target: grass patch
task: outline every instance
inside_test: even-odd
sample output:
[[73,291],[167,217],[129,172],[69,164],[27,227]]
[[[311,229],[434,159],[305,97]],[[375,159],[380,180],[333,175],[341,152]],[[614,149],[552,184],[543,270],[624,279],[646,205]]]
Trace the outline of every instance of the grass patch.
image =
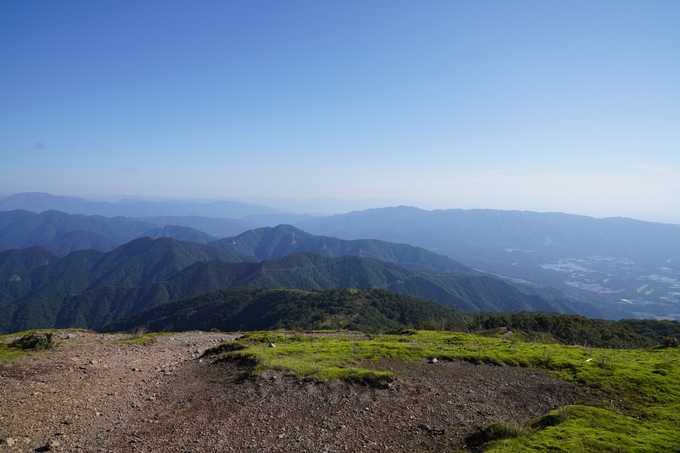
[[499,421],[491,424],[483,429],[477,431],[466,438],[466,443],[473,452],[479,452],[483,451],[486,445],[491,442],[508,439],[516,439],[530,436],[536,430],[529,426],[517,422],[505,421]]
[[526,425],[515,426],[501,421],[487,428],[480,447],[491,451],[638,452],[680,451],[680,379],[680,348],[675,347],[631,350],[619,349],[604,349],[536,342],[534,338],[505,340],[496,335],[482,336],[456,332],[418,331],[409,330],[363,339],[308,335],[292,332],[261,332],[251,333],[213,349],[214,353],[230,360],[242,360],[249,365],[251,374],[274,370],[309,380],[346,379],[380,386],[392,378],[393,372],[370,363],[382,358],[398,360],[417,360],[435,358],[442,360],[460,360],[506,366],[536,367],[565,380],[588,388],[604,402],[599,407],[575,405],[555,411]]
[[28,353],[27,351],[19,349],[9,347],[9,344],[3,341],[0,345],[0,362],[7,362],[15,360],[27,355]]

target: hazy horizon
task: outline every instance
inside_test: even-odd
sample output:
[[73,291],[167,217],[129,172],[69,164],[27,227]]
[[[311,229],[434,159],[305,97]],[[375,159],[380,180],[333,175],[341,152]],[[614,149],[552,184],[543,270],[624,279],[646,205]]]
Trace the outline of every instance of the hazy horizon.
[[494,209],[568,213],[599,217],[625,217],[680,225],[680,2],[620,1],[550,3],[535,1],[470,3],[437,1],[428,3],[388,2],[131,2],[97,3],[75,1],[66,3],[0,3],[0,57],[6,70],[0,73],[0,195],[32,191],[94,199],[133,196],[254,202],[293,212],[334,213],[400,204],[427,209]]
[[[656,223],[679,224],[680,222],[639,218],[621,215],[592,215],[584,213],[552,210],[511,209],[476,207],[455,207],[441,208],[436,206],[432,207],[420,204],[411,200],[390,200],[362,199],[358,200],[340,199],[287,199],[272,197],[252,197],[234,198],[222,197],[212,198],[195,197],[191,198],[173,197],[149,197],[141,195],[128,195],[130,194],[91,197],[76,195],[68,195],[50,194],[50,195],[74,197],[93,202],[123,203],[131,201],[176,202],[190,202],[207,204],[218,201],[238,202],[247,204],[263,206],[276,209],[283,213],[304,214],[318,216],[329,216],[364,210],[407,206],[429,211],[454,209],[471,210],[477,209],[482,210],[520,211],[546,213],[561,213],[573,215],[579,215],[601,219],[605,218],[620,217]],[[18,194],[0,194],[0,198]]]

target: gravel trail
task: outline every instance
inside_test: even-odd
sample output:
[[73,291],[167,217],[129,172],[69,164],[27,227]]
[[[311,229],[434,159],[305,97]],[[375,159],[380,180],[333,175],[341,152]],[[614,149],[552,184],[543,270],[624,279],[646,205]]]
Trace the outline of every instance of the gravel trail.
[[231,334],[192,332],[161,336],[146,344],[121,344],[116,336],[77,332],[74,339],[62,340],[55,351],[0,365],[0,451],[167,452],[212,452],[237,451],[283,452],[390,451],[455,451],[465,447],[465,437],[478,428],[499,420],[526,421],[562,405],[575,403],[584,397],[582,390],[535,369],[472,364],[465,362],[412,363],[400,361],[381,361],[375,365],[394,369],[398,376],[389,388],[375,388],[336,380],[324,383],[301,382],[274,372],[243,380],[241,368],[235,364],[199,358],[206,348],[237,337]]

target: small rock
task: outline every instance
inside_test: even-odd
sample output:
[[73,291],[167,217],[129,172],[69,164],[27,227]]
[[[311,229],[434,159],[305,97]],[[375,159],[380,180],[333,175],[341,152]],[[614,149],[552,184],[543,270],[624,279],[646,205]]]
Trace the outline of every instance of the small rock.
[[55,448],[60,446],[61,445],[59,441],[57,440],[53,440],[49,442],[48,445],[51,448]]
[[436,358],[432,358],[429,360],[430,361],[428,362],[433,364],[438,362],[438,359]]
[[67,333],[66,339],[71,339],[75,338],[75,335],[70,333],[68,335]]
[[14,446],[16,442],[13,438],[9,437],[2,442],[4,443],[8,446],[10,447]]
[[274,348],[276,347],[274,343],[269,343],[268,347],[270,348]]

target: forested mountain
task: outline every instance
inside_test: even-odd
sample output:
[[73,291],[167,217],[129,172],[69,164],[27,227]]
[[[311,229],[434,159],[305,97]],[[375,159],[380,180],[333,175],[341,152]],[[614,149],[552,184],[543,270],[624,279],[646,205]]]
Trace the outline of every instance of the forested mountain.
[[398,244],[377,240],[342,240],[334,237],[316,236],[289,225],[280,225],[272,228],[260,228],[248,231],[234,238],[226,238],[213,243],[218,246],[234,253],[251,256],[259,260],[274,259],[300,252],[310,252],[330,257],[337,257],[347,255],[353,255],[370,258],[374,258],[397,264],[406,268],[419,269],[426,269],[438,272],[461,272],[475,274],[472,269],[446,257],[418,247],[414,247],[406,244]]
[[103,251],[110,251],[123,244],[136,238],[146,231],[153,229],[154,225],[126,218],[110,219],[104,217],[94,216],[72,215],[57,211],[46,211],[39,214],[20,210],[0,212],[0,245],[3,249],[24,248],[35,246],[41,246],[58,253],[66,254],[73,251],[91,249]]
[[[97,250],[107,252],[143,235],[156,238],[167,237],[201,243],[212,242],[223,236],[241,233],[258,225],[251,222],[228,219],[213,219],[201,217],[151,217],[142,219],[125,217],[108,218],[100,216],[73,215],[57,211],[46,211],[39,214],[20,210],[13,211],[0,211],[0,250],[41,246],[58,253],[65,254],[79,250]],[[215,233],[207,234],[195,226],[205,227]]]
[[[238,286],[246,286],[308,290],[323,290],[343,288],[380,288],[437,302],[445,306],[463,311],[476,310],[497,311],[538,310],[565,313],[583,313],[604,318],[608,315],[591,306],[574,302],[562,296],[516,286],[497,278],[460,274],[440,274],[428,271],[409,270],[394,264],[350,255],[337,258],[331,258],[309,253],[299,253],[278,259],[255,263],[229,263],[222,260],[198,261],[163,281],[157,273],[145,278],[139,276],[133,279],[135,267],[108,254],[105,259],[100,256],[98,262],[106,261],[105,269],[114,269],[91,283],[87,280],[55,278],[52,283],[18,299],[14,303],[0,307],[0,332],[17,331],[40,327],[65,327],[69,326],[97,328],[128,315],[173,300],[197,296],[208,291]],[[87,265],[80,255],[87,252],[76,252],[77,259],[67,260],[80,274]],[[16,282],[6,282],[6,287],[11,289]],[[132,261],[138,264],[138,257],[132,253]],[[160,239],[152,242],[173,241],[170,239]],[[63,275],[70,276],[71,272],[62,271]],[[158,269],[155,264],[148,269]],[[63,264],[59,269],[69,267]],[[198,247],[211,247],[191,244]]]
[[42,299],[77,294],[103,286],[138,286],[166,279],[198,261],[218,259],[224,262],[241,262],[243,258],[213,246],[184,242],[169,238],[155,240],[145,237],[130,242],[109,253],[90,250],[74,252],[60,259],[43,249],[35,248],[5,252],[0,256],[0,260],[6,255],[5,261],[36,263],[39,259],[52,260],[46,265],[38,267],[2,266],[0,289],[0,305],[12,304],[30,299]]
[[127,317],[104,327],[103,331],[126,331],[142,326],[153,331],[177,331],[218,329],[222,331],[284,329],[344,329],[366,331],[390,330],[420,323],[429,319],[452,321],[461,317],[458,313],[435,303],[397,294],[384,290],[353,290],[347,289],[318,292],[279,289],[236,288],[210,292],[194,298],[176,301]]
[[0,252],[0,276],[8,278],[21,272],[21,273],[32,270],[39,267],[47,265],[62,258],[63,256],[41,247],[36,246],[24,249],[14,249]]
[[374,209],[309,220],[296,225],[314,234],[331,235],[345,239],[370,238],[410,244],[443,254],[472,267],[496,274],[556,288],[574,297],[599,303],[611,309],[628,311],[640,316],[680,316],[680,255],[680,225],[654,223],[622,218],[598,219],[570,214],[488,210],[441,210],[429,211],[404,206],[391,208]]

